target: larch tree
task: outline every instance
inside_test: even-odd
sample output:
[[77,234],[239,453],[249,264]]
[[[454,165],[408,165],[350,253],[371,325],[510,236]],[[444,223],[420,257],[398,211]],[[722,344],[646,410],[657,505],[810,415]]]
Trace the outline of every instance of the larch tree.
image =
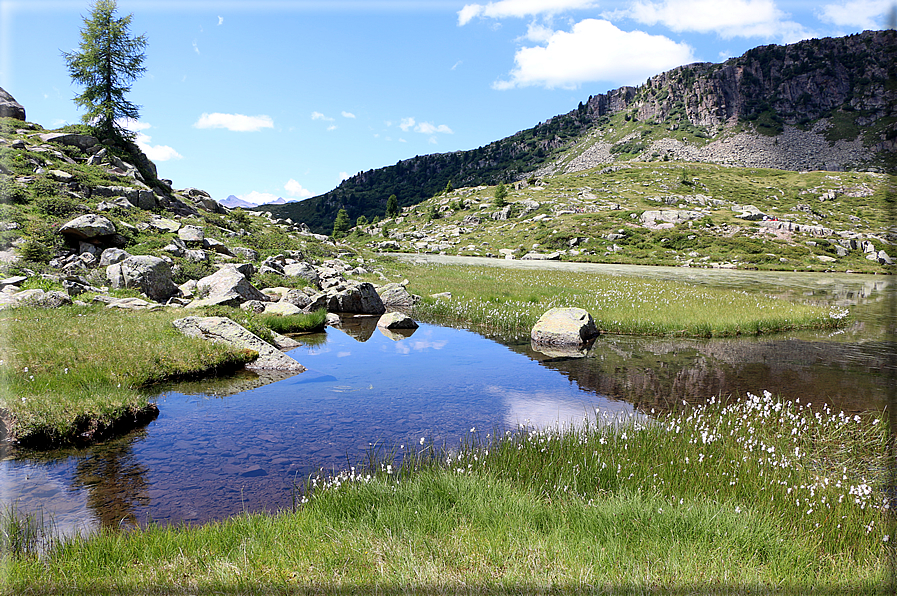
[[100,137],[107,140],[129,139],[134,135],[121,124],[127,119],[138,120],[140,108],[125,97],[133,82],[145,72],[145,59],[146,35],[132,36],[129,30],[132,16],[116,17],[116,0],[96,0],[88,17],[84,18],[84,26],[81,30],[81,41],[78,51],[62,53],[73,81],[84,87],[83,93],[75,97],[75,103],[86,110],[81,120],[95,128]]

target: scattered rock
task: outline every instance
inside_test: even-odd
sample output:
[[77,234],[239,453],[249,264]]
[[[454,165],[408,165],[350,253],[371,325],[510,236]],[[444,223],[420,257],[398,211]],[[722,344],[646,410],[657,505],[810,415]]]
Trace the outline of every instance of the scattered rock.
[[190,304],[187,308],[194,308],[209,305],[223,304],[235,306],[248,300],[255,300],[267,302],[268,298],[251,284],[246,277],[233,265],[225,265],[215,273],[197,281],[196,294],[205,297]]
[[26,121],[26,113],[24,107],[15,100],[12,95],[0,87],[0,117],[8,118],[12,118],[23,121]]

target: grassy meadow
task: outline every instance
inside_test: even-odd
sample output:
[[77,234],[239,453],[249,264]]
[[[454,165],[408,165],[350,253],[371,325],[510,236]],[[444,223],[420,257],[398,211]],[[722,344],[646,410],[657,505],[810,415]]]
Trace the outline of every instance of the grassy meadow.
[[[381,268],[393,269],[394,275],[411,279],[408,290],[424,297],[414,313],[425,320],[448,324],[467,324],[485,330],[526,336],[540,316],[552,307],[580,307],[591,313],[601,333],[711,337],[754,335],[801,329],[838,327],[846,320],[847,312],[738,291],[707,288],[688,284],[617,276],[545,270],[512,270],[499,268],[429,265],[425,266],[394,262]],[[450,292],[452,298],[432,298],[431,294]]]
[[88,594],[184,593],[265,594],[322,593],[767,593],[877,594],[888,589],[887,563],[893,535],[890,514],[883,506],[885,422],[871,415],[853,416],[750,394],[744,400],[610,422],[599,412],[583,424],[563,429],[525,429],[496,438],[473,429],[460,449],[449,450],[423,441],[397,454],[379,453],[340,474],[312,478],[296,509],[275,515],[247,514],[199,527],[150,527],[134,532],[103,531],[92,537],[61,540],[32,533],[33,540],[18,539],[18,553],[7,551],[3,560],[7,593],[79,593]]

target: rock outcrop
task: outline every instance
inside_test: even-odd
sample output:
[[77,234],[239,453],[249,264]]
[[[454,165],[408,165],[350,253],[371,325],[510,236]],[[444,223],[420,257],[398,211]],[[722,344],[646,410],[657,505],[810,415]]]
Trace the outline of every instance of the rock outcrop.
[[249,369],[270,369],[297,372],[304,372],[306,368],[289,356],[280,351],[227,317],[187,317],[173,321],[174,327],[183,334],[192,337],[197,337],[213,342],[229,344],[243,349],[247,349],[257,352],[260,356],[254,361],[245,367]]
[[106,268],[106,276],[112,288],[132,288],[140,290],[151,299],[158,302],[164,302],[179,292],[178,288],[172,280],[171,267],[168,262],[158,257],[145,255],[140,255],[129,257]]
[[0,117],[11,118],[17,119],[22,121],[26,121],[26,115],[24,107],[15,100],[12,95],[0,87]]

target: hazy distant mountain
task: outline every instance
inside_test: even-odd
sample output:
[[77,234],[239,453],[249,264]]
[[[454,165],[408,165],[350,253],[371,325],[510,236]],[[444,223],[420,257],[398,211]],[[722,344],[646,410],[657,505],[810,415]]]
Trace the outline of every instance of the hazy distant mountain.
[[229,195],[227,198],[219,202],[221,205],[230,208],[235,208],[239,207],[244,208],[248,208],[255,207],[256,205],[247,201],[241,199],[233,195]]
[[[229,195],[227,198],[218,202],[222,205],[229,208],[235,208],[239,207],[244,208],[253,208],[259,206],[255,204],[239,198],[234,195]],[[263,204],[268,205],[283,205],[294,201],[293,200],[289,200],[279,197],[277,199]]]

